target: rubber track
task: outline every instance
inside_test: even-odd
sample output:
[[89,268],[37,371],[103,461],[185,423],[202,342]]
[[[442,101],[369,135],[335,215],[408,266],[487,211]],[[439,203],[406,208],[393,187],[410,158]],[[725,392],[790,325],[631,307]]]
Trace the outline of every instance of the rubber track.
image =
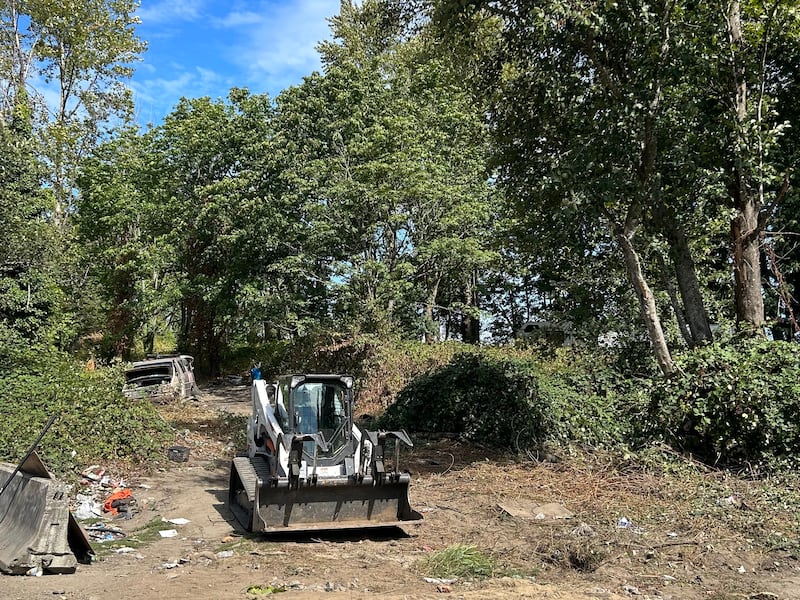
[[253,458],[245,457],[236,457],[233,459],[234,465],[250,502],[255,502],[255,494],[259,477],[262,482],[269,481],[270,475],[269,463],[262,457],[257,456]]

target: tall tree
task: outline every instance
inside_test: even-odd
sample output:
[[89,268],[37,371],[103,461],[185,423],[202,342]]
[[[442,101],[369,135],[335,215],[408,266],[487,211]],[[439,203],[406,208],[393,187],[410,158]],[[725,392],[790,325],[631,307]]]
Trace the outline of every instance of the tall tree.
[[653,291],[647,275],[642,253],[649,243],[642,225],[650,206],[661,201],[660,156],[669,132],[664,130],[664,85],[675,73],[670,44],[673,4],[615,3],[602,6],[566,4],[556,1],[536,3],[474,2],[469,10],[450,2],[439,3],[437,16],[451,31],[472,31],[472,51],[486,51],[477,76],[481,85],[490,91],[488,112],[495,134],[500,182],[519,203],[528,221],[561,211],[564,204],[578,206],[576,215],[592,227],[607,226],[628,274],[658,364],[665,374],[672,373],[672,360]]
[[41,189],[42,170],[36,159],[26,120],[20,117],[7,124],[0,118],[0,226],[4,233],[4,243],[0,249],[0,344],[4,352],[2,363],[7,364],[12,353],[26,348],[33,343],[51,343],[62,297],[54,276],[56,244],[45,218],[49,204],[46,192]]
[[[81,159],[116,122],[125,120],[132,114],[132,98],[123,81],[132,75],[131,65],[145,49],[145,44],[136,37],[133,27],[139,22],[134,12],[138,4],[133,0],[66,0],[60,3],[49,0],[6,0],[0,7],[0,112],[7,117],[19,106],[24,106],[40,141],[40,152],[48,166],[49,182],[55,198],[53,218],[56,223],[63,223],[71,210],[77,169]],[[51,104],[46,100],[53,92],[58,99]]]
[[92,279],[99,284],[107,326],[106,351],[129,361],[136,337],[143,337],[145,351],[152,352],[155,333],[164,330],[176,299],[174,248],[166,239],[169,223],[164,221],[160,203],[163,198],[160,158],[152,152],[153,132],[142,135],[131,128],[116,138],[95,149],[89,159],[85,160],[77,181],[81,192],[76,201],[76,223],[80,242],[89,261]]
[[117,355],[127,356],[135,339],[143,339],[147,349],[157,333],[174,332],[178,349],[194,353],[201,369],[217,375],[222,355],[235,340],[285,336],[326,315],[326,306],[315,289],[323,288],[328,268],[307,246],[309,219],[301,206],[292,205],[291,198],[282,193],[278,173],[280,157],[274,145],[273,110],[269,97],[250,94],[244,89],[232,89],[227,102],[206,99],[182,99],[162,125],[142,135],[132,132],[100,147],[83,168],[77,225],[106,294],[109,326]]
[[[777,0],[768,3],[731,0],[726,5],[720,46],[721,79],[714,89],[720,106],[722,151],[729,195],[734,212],[731,229],[736,315],[739,322],[758,334],[762,333],[765,320],[762,285],[762,265],[760,248],[766,223],[783,200],[791,181],[797,158],[779,151],[781,138],[789,122],[786,117],[795,112],[792,108],[779,105],[774,98],[785,94],[787,83],[793,80],[796,67],[785,64],[775,50],[800,46],[800,15],[795,2]],[[789,114],[778,112],[778,108],[788,109]]]
[[[387,2],[372,0],[359,6],[343,1],[340,15],[332,20],[334,39],[320,45],[325,74],[316,74],[278,98],[279,131],[286,137],[295,194],[316,203],[316,213],[332,235],[328,250],[336,262],[334,311],[350,316],[353,326],[370,328],[395,327],[433,339],[439,334],[438,317],[446,311],[459,311],[463,320],[477,324],[478,304],[475,299],[474,273],[486,260],[486,238],[491,220],[486,180],[484,130],[466,92],[455,83],[448,65],[430,54],[430,39],[404,37],[398,17]],[[442,290],[457,281],[461,293],[444,308],[439,305]]]

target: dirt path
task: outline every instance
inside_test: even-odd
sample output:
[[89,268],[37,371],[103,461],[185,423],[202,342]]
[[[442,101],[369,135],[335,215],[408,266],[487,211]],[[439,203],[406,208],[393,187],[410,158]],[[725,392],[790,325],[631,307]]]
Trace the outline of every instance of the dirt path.
[[[153,539],[127,552],[125,539],[115,543],[91,565],[81,565],[74,576],[0,577],[0,599],[136,600],[141,599],[243,600],[285,588],[280,598],[433,598],[448,594],[464,599],[539,598],[570,600],[637,598],[652,599],[746,598],[756,600],[787,600],[800,597],[800,572],[793,557],[764,555],[747,547],[746,534],[726,541],[711,539],[707,525],[692,515],[668,524],[678,530],[660,530],[655,526],[618,528],[620,505],[634,510],[642,495],[659,510],[669,510],[670,502],[659,498],[656,482],[602,479],[547,463],[518,463],[446,440],[420,445],[407,458],[414,476],[410,494],[412,506],[424,513],[424,521],[399,530],[367,535],[270,539],[242,536],[226,506],[229,460],[234,450],[228,441],[211,434],[219,410],[244,416],[249,412],[248,389],[234,386],[206,393],[198,405],[187,407],[182,438],[191,449],[187,463],[168,463],[168,469],[131,483],[139,510],[132,519],[113,521],[133,540],[158,519],[188,519],[184,526],[165,522],[149,529],[176,529],[176,537]],[[413,567],[419,559],[455,544],[474,545],[494,558],[500,576],[481,582],[429,582]],[[524,516],[520,510],[547,503],[575,514],[569,519],[539,519]]]

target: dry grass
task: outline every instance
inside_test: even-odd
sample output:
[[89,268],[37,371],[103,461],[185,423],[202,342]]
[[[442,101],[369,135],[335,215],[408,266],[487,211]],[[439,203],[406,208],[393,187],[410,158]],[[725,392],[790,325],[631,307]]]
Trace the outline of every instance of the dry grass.
[[[674,598],[723,598],[731,590],[753,590],[767,579],[793,578],[800,563],[800,484],[794,475],[766,480],[752,480],[707,468],[663,448],[632,456],[596,451],[567,450],[553,462],[541,462],[500,453],[453,439],[417,440],[412,450],[401,452],[401,467],[411,470],[410,504],[425,515],[425,521],[413,529],[412,552],[401,559],[409,564],[452,548],[472,548],[491,561],[493,573],[535,576],[538,581],[565,581],[608,580],[654,590],[668,581],[682,589]],[[244,434],[244,419],[241,425],[211,408],[194,404],[164,406],[161,413],[176,426],[176,442],[189,446],[193,457],[220,461],[234,452],[234,435]],[[555,502],[574,514],[572,518],[555,520],[512,517],[500,507],[512,503],[532,507]],[[630,526],[619,527],[623,517]]]
[[[444,441],[415,448],[412,458],[416,464],[426,466],[427,473],[418,475],[412,486],[412,500],[422,497],[427,505],[422,510],[438,514],[425,527],[435,527],[443,547],[453,543],[470,543],[491,554],[500,564],[523,573],[562,573],[569,570],[583,573],[622,568],[632,579],[670,576],[684,579],[690,572],[709,577],[708,570],[730,571],[784,568],[794,565],[799,555],[795,541],[800,530],[800,498],[796,478],[755,482],[707,469],[665,454],[659,466],[652,457],[641,462],[601,453],[577,453],[557,463],[520,462],[497,456],[481,456],[481,450]],[[498,507],[509,500],[533,506],[558,502],[575,515],[569,520],[538,520],[512,518]]]

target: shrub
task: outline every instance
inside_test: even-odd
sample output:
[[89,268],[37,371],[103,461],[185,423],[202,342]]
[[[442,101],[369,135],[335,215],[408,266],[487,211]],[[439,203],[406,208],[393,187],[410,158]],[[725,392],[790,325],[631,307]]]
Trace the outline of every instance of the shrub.
[[395,404],[389,407],[380,424],[386,427],[408,429],[415,432],[454,432],[467,439],[506,449],[538,448],[546,444],[573,441],[596,444],[618,440],[626,428],[617,416],[616,395],[592,388],[591,377],[581,381],[571,376],[571,370],[557,365],[549,372],[530,357],[511,357],[501,358],[475,353],[459,353],[445,366],[417,377],[401,391]]
[[662,439],[682,450],[692,453],[705,462],[730,466],[748,465],[757,470],[776,467],[780,463],[794,462],[800,447],[800,423],[797,418],[800,407],[800,355],[797,344],[762,340],[741,342],[736,345],[716,344],[686,352],[675,360],[683,374],[653,383],[650,417],[641,433],[642,437]]
[[57,415],[57,419],[39,446],[38,452],[51,470],[63,476],[74,468],[100,461],[121,460],[133,463],[145,463],[158,455],[170,436],[169,428],[151,403],[127,400],[121,393],[123,378],[121,367],[106,368],[91,372],[84,371],[83,365],[62,354],[52,352],[29,356],[30,360],[0,374],[0,411],[6,426],[0,429],[0,458],[12,462],[19,460],[36,438],[51,414]]

